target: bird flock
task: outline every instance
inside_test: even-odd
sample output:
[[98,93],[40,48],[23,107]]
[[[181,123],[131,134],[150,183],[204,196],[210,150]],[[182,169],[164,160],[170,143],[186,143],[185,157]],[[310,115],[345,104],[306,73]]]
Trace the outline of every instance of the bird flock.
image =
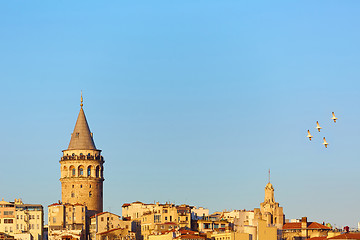
[[[316,123],[316,128],[318,131],[319,132],[321,131],[322,127],[320,127],[318,120]],[[306,131],[308,132],[308,135],[305,137],[309,138],[310,142],[313,137],[310,132],[310,130]],[[335,116],[334,112],[332,112],[332,118],[331,118],[334,122],[335,124],[337,120],[337,118]],[[328,144],[324,136],[323,139],[323,143],[322,143],[325,147],[326,149],[328,145]]]

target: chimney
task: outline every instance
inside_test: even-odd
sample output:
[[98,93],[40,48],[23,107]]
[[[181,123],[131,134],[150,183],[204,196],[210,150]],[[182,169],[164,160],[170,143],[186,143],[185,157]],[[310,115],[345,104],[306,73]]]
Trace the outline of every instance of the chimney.
[[301,222],[301,228],[307,228],[307,217],[302,217]]

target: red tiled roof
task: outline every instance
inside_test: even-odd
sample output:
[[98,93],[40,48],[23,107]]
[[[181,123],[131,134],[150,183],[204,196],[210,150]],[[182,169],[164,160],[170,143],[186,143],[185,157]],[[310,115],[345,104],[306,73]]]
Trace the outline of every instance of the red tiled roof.
[[[331,228],[324,225],[320,224],[316,222],[307,222],[307,229],[326,229],[330,230]],[[298,223],[286,223],[284,224],[282,229],[284,230],[289,229],[301,229],[301,222],[296,222]]]
[[128,203],[124,203],[122,206],[122,207],[126,207],[132,205]]
[[63,204],[58,203],[54,203],[50,205],[47,206],[49,207],[54,206],[61,205]]
[[93,217],[99,216],[106,213],[110,213],[108,212],[100,212],[102,213],[98,213],[90,217],[91,218],[95,218]]
[[330,230],[331,228],[316,222],[309,222],[308,224],[308,228],[311,229],[328,229]]
[[360,239],[360,233],[346,233],[333,237],[332,237],[328,239]]

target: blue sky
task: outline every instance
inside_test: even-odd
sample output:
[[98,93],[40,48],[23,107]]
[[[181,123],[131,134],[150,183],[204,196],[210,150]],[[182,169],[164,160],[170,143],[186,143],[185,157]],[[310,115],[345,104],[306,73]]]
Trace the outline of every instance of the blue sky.
[[[105,161],[104,210],[120,214],[122,203],[140,200],[144,202],[169,201],[206,207],[213,211],[228,209],[254,209],[263,201],[268,169],[271,168],[276,200],[283,206],[287,219],[307,216],[310,221],[328,222],[341,226],[355,226],[359,220],[359,157],[357,139],[360,132],[359,123],[359,26],[359,1],[183,1],[4,1],[0,3],[0,38],[1,124],[2,168],[0,192],[5,201],[20,197],[26,202],[48,205],[61,199],[59,162],[62,150],[67,148],[80,106],[80,90],[84,95],[84,108],[97,147],[103,150]],[[324,128],[321,133],[314,132],[316,120]],[[309,128],[315,137],[311,143],[305,137]],[[332,110],[340,120],[335,124],[330,121]],[[323,148],[321,139],[325,136],[329,144],[328,149]]]

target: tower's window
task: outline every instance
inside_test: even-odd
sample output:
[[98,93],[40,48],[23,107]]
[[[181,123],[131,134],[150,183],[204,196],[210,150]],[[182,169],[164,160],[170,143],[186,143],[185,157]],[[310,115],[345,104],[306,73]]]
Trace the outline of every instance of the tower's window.
[[75,197],[75,193],[73,191],[71,194],[71,197]]
[[80,188],[82,188],[82,185],[80,185]]
[[79,171],[79,175],[82,176],[83,176],[83,168],[80,168]]
[[96,177],[99,177],[99,166],[97,166],[96,169]]
[[72,171],[72,176],[75,176],[75,168],[73,168]]
[[91,168],[90,165],[87,169],[87,176],[91,176]]
[[90,188],[92,187],[90,183],[89,189]]
[[74,185],[72,185],[72,188],[74,188]]
[[92,197],[92,192],[90,190],[89,194],[89,197]]

